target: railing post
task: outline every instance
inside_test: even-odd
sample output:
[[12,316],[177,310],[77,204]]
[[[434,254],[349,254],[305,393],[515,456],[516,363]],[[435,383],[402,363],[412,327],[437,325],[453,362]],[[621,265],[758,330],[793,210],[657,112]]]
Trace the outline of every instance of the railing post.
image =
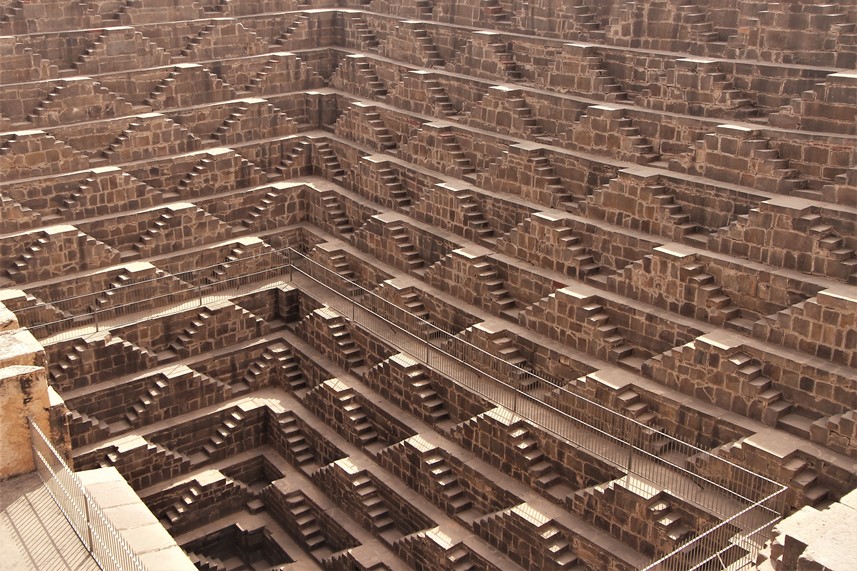
[[289,282],[292,283],[293,281],[293,266],[292,253],[292,249],[291,246],[288,250],[288,256],[287,256],[289,271]]
[[87,531],[87,537],[86,546],[89,552],[92,553],[94,548],[93,544],[92,531],[92,521],[90,515],[89,502],[85,495],[84,495],[83,499],[85,523]]

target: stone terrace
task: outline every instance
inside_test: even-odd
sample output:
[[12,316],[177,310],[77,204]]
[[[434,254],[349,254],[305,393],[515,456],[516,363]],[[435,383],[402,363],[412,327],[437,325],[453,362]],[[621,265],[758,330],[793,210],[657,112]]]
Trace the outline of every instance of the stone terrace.
[[[597,454],[563,428],[553,432],[511,406],[506,390],[482,395],[448,368],[354,315],[336,296],[285,267],[302,253],[323,278],[406,330],[449,352],[468,343],[467,361],[527,398],[596,422],[608,409],[638,421],[651,461],[672,463],[729,487],[742,485],[742,475],[696,449],[668,443],[665,433],[787,486],[784,510],[828,507],[857,486],[857,8],[849,2],[713,0],[687,2],[292,0],[111,1],[5,0],[0,12],[0,300],[43,345],[50,384],[65,404],[57,424],[67,428],[67,449],[77,470],[114,465],[200,569],[632,570],[643,567],[713,526],[724,515],[672,485],[645,480],[609,454]],[[763,564],[784,570],[782,548]]]

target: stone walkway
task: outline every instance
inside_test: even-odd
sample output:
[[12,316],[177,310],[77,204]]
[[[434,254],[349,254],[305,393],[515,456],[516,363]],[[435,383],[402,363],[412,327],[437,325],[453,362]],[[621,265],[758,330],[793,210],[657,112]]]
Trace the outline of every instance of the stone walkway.
[[61,571],[65,570],[86,571],[90,570],[97,571],[99,568],[70,526],[35,472],[0,482],[0,559],[0,568],[6,571],[41,570]]

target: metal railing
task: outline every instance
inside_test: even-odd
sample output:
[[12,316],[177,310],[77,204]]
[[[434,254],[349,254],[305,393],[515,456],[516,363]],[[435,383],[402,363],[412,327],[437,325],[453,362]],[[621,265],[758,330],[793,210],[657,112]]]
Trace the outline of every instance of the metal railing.
[[97,505],[80,480],[65,462],[32,419],[28,419],[33,445],[33,453],[36,469],[47,490],[83,544],[101,569],[108,571],[145,571],[145,566]]
[[[291,248],[274,250],[177,274],[172,274],[136,281],[122,286],[54,301],[16,308],[11,307],[21,325],[26,327],[39,340],[49,339],[53,342],[79,337],[82,331],[95,332],[114,327],[124,319],[138,315],[148,315],[167,310],[174,312],[200,307],[216,294],[287,276],[290,266],[287,257]],[[63,315],[58,319],[44,321],[44,315]],[[238,273],[235,268],[254,268]]]
[[[297,251],[291,251],[292,272],[305,276],[343,299],[338,311],[433,369],[455,380],[494,404],[502,406],[543,429],[582,448],[622,469],[628,474],[661,487],[672,495],[713,515],[719,522],[669,553],[657,558],[646,567],[646,571],[670,571],[720,568],[725,569],[738,560],[754,561],[773,526],[783,515],[786,487],[688,443],[663,433],[540,376],[533,371],[519,367],[430,323],[314,261]],[[692,458],[699,464],[709,466],[709,474],[729,474],[718,481],[670,460],[670,458]]]
[[[121,299],[127,288],[140,288],[131,297],[140,299],[127,303],[97,306],[87,303],[108,294],[100,292],[14,311],[39,339],[59,340],[81,336],[81,330],[94,330],[121,325],[122,317],[131,318],[140,313],[174,312],[201,306],[218,293],[277,279],[292,281],[294,272],[335,293],[342,302],[335,309],[430,367],[493,403],[502,406],[547,431],[577,445],[635,477],[651,482],[686,502],[716,516],[720,522],[645,568],[649,571],[692,569],[701,561],[708,565],[736,558],[739,552],[754,558],[764,537],[783,512],[785,487],[693,445],[663,433],[566,388],[562,383],[518,366],[414,314],[307,257],[302,251],[289,247],[191,271],[133,283],[107,291]],[[70,306],[90,307],[90,311],[47,323],[27,323],[26,311],[33,311],[33,316]],[[212,280],[212,275],[221,275],[225,266],[232,266],[230,275],[244,263],[256,270]],[[676,463],[672,458],[695,459],[693,466],[708,466],[706,474]]]

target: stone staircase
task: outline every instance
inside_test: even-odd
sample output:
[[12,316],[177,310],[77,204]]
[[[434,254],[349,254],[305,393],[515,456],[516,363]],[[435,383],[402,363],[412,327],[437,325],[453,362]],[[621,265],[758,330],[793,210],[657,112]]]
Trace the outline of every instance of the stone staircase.
[[490,335],[490,353],[500,358],[514,367],[511,371],[512,378],[510,380],[514,386],[520,390],[526,391],[530,391],[538,387],[539,383],[537,379],[533,376],[534,369],[527,359],[522,355],[520,349],[515,342],[503,331],[499,331]]
[[352,390],[348,390],[341,393],[337,396],[339,406],[341,406],[355,435],[356,441],[360,446],[366,448],[380,442],[379,435],[361,403],[356,393]]
[[188,59],[194,55],[197,47],[201,45],[203,41],[210,37],[212,33],[216,30],[217,26],[213,24],[207,24],[194,36],[193,36],[183,49],[179,53],[180,58],[174,58],[175,63],[184,59]]
[[513,23],[513,15],[510,15],[503,7],[499,0],[480,0],[480,8],[482,13],[489,22],[495,26],[500,27],[510,27]]
[[679,4],[677,8],[677,17],[688,32],[689,39],[694,42],[716,42],[720,41],[719,35],[708,18],[707,9],[705,5],[700,5],[694,0],[690,0]]
[[377,174],[380,180],[381,185],[385,187],[387,195],[395,204],[397,209],[408,212],[413,203],[410,194],[404,185],[397,171],[388,167],[383,167],[378,169]]
[[446,421],[450,419],[449,413],[443,400],[434,389],[425,369],[421,364],[406,372],[406,382],[408,383],[410,392],[415,395],[419,405],[434,425]]
[[167,383],[162,377],[157,376],[149,385],[138,399],[129,408],[125,415],[126,422],[131,426],[138,426],[142,424],[146,424],[146,416],[148,408],[159,398],[168,387]]
[[478,262],[473,267],[475,274],[475,278],[481,285],[485,294],[486,299],[489,303],[492,311],[516,323],[518,322],[518,316],[522,306],[518,300],[509,292],[504,281],[490,263],[486,262]]
[[694,536],[694,532],[686,523],[681,515],[673,509],[669,501],[665,500],[658,500],[646,509],[655,523],[656,528],[661,531],[673,546],[677,546]]
[[377,534],[382,534],[394,530],[396,526],[384,499],[381,495],[371,479],[364,475],[359,475],[351,480],[351,492],[356,495],[361,506],[364,514],[368,519],[373,532]]
[[439,495],[444,508],[452,515],[465,518],[465,512],[475,511],[471,499],[460,483],[458,477],[444,457],[439,454],[433,454],[422,459],[422,467],[427,473]]
[[632,389],[626,389],[619,393],[616,397],[617,404],[623,414],[632,418],[639,422],[648,426],[653,426],[656,421],[656,415],[650,408],[648,404],[642,401],[639,393]]
[[284,343],[273,343],[264,349],[260,356],[251,363],[241,381],[231,384],[233,396],[237,396],[245,392],[254,391],[270,383],[269,379],[271,374],[288,386],[288,390],[295,391],[306,388],[307,384],[299,364],[292,353]]
[[370,110],[368,109],[363,112],[364,119],[369,126],[373,133],[372,139],[378,142],[381,150],[386,151],[396,148],[396,141],[391,131],[387,128],[380,115],[376,110]]
[[[503,78],[508,81],[513,82],[518,82],[523,81],[524,77],[516,62],[509,45],[506,42],[498,41],[489,45],[498,63]],[[500,0],[480,0],[483,2],[493,2],[498,3]],[[499,21],[495,19],[495,22]]]
[[308,549],[311,552],[322,550],[326,547],[326,539],[314,511],[307,501],[305,496],[299,492],[295,492],[285,497],[286,507],[293,518],[299,532],[301,541]]
[[361,14],[358,13],[346,14],[346,31],[355,37],[356,45],[357,50],[368,52],[378,53],[379,43],[377,37]]
[[599,21],[597,15],[590,6],[578,0],[573,5],[564,7],[559,18],[567,18],[570,26],[581,36],[578,39],[601,43],[605,41],[606,35]]
[[28,281],[25,274],[34,258],[40,254],[50,241],[49,234],[43,232],[38,239],[26,246],[23,253],[18,256],[10,265],[6,270],[7,276],[17,283]]
[[[741,392],[758,403],[761,410],[761,421],[771,426],[781,426],[780,421],[793,409],[793,404],[784,398],[783,393],[774,386],[774,381],[764,374],[765,365],[758,359],[740,350],[731,356],[729,360],[741,385]],[[807,431],[806,437],[810,436]]]
[[401,259],[407,271],[419,271],[425,269],[425,260],[421,257],[420,253],[416,248],[407,229],[402,225],[387,226],[391,243],[398,252],[397,258]]
[[693,262],[681,265],[680,271],[683,281],[698,292],[696,299],[698,306],[700,302],[704,302],[704,309],[697,307],[697,312],[702,312],[710,323],[745,333],[749,333],[752,326],[746,319],[742,318],[741,310],[722,289],[716,282],[715,278],[707,272],[704,264]]
[[593,330],[594,337],[601,346],[607,360],[616,363],[620,366],[635,372],[639,372],[645,359],[649,356],[636,347],[627,342],[616,325],[612,323],[611,318],[602,305],[596,302],[582,307],[586,325]]
[[456,198],[457,208],[461,214],[465,228],[472,232],[472,239],[479,241],[486,241],[493,242],[494,234],[494,230],[485,216],[482,211],[482,207],[475,194],[469,193],[457,193]]
[[829,501],[830,490],[818,481],[819,473],[810,463],[798,456],[786,461],[782,468],[788,478],[788,486],[798,494],[799,498],[798,502],[800,506],[809,505],[814,506],[820,509]]
[[510,428],[509,435],[515,449],[523,461],[520,465],[527,478],[537,490],[548,495],[552,499],[563,501],[563,497],[572,491],[563,478],[557,471],[552,460],[546,456],[540,448],[536,439],[532,437],[530,432],[523,423],[517,423]]
[[348,326],[345,321],[340,315],[335,318],[327,321],[328,332],[336,346],[336,354],[341,357],[349,370],[353,370],[361,368],[365,363],[362,352],[353,339]]
[[369,91],[371,98],[385,100],[387,93],[387,89],[386,85],[377,74],[374,67],[367,58],[360,58],[354,63],[357,74],[363,84]]
[[314,150],[319,159],[321,174],[327,179],[340,184],[344,183],[345,171],[341,166],[337,156],[335,152],[329,143],[320,140],[313,145]]
[[432,104],[434,108],[438,110],[443,117],[449,117],[460,114],[458,110],[450,99],[446,89],[440,83],[437,79],[430,78],[424,80],[424,86],[429,100]]
[[188,558],[198,571],[228,571],[226,564],[221,560],[217,558],[194,552],[189,551],[185,551]]
[[153,245],[164,240],[164,233],[168,230],[174,228],[179,219],[168,212],[162,212],[156,219],[150,222],[145,232],[138,237],[137,241],[133,243],[129,249],[120,250],[123,260],[134,259],[146,255]]
[[683,206],[676,201],[675,195],[671,193],[666,185],[656,184],[650,184],[645,187],[644,191],[663,213],[662,218],[675,226],[675,231],[671,234],[674,239],[690,242],[704,247],[707,242],[707,235],[703,229],[691,219],[690,215],[685,212]]
[[842,266],[841,276],[844,281],[851,285],[857,285],[857,253],[846,245],[845,240],[833,226],[824,221],[822,214],[810,213],[802,216],[795,221],[796,227],[804,229],[806,233],[814,239],[816,251],[826,258],[836,261]]
[[276,192],[272,191],[266,193],[264,197],[248,211],[246,218],[240,221],[240,225],[248,230],[253,230],[256,224],[269,218],[270,210],[276,203],[279,196]]
[[337,235],[342,236],[347,236],[353,233],[354,229],[353,225],[340,201],[339,195],[335,190],[330,190],[322,193],[320,197],[322,206],[329,221],[335,229]]
[[312,448],[306,438],[295,415],[288,411],[278,418],[277,422],[285,440],[285,445],[292,457],[292,462],[297,467],[307,473],[311,473],[321,465],[316,458]]
[[548,157],[544,156],[543,152],[538,156],[530,157],[528,160],[532,167],[534,178],[533,186],[543,188],[551,193],[553,197],[550,202],[550,206],[563,210],[568,210],[573,204],[574,199],[562,183],[562,179],[556,173]]
[[[226,417],[215,430],[206,444],[202,446],[201,453],[208,459],[212,459],[219,458],[223,454],[226,447],[234,438],[233,434],[245,420],[245,416],[241,411],[236,409],[227,415]],[[195,458],[192,454],[191,459]]]
[[198,332],[208,327],[207,321],[215,315],[206,308],[200,311],[195,318],[191,319],[188,325],[170,342],[168,346],[170,354],[159,355],[159,359],[165,360],[169,360],[177,356],[185,355],[193,343]]
[[424,22],[410,22],[403,22],[401,25],[409,27],[413,36],[416,40],[418,50],[422,53],[429,68],[436,67],[442,68],[446,64],[438,50],[433,39],[426,29]]
[[309,33],[309,29],[312,23],[311,17],[305,13],[301,13],[294,22],[285,28],[282,32],[273,42],[272,47],[287,46],[291,43],[291,38],[296,34],[305,33]]

